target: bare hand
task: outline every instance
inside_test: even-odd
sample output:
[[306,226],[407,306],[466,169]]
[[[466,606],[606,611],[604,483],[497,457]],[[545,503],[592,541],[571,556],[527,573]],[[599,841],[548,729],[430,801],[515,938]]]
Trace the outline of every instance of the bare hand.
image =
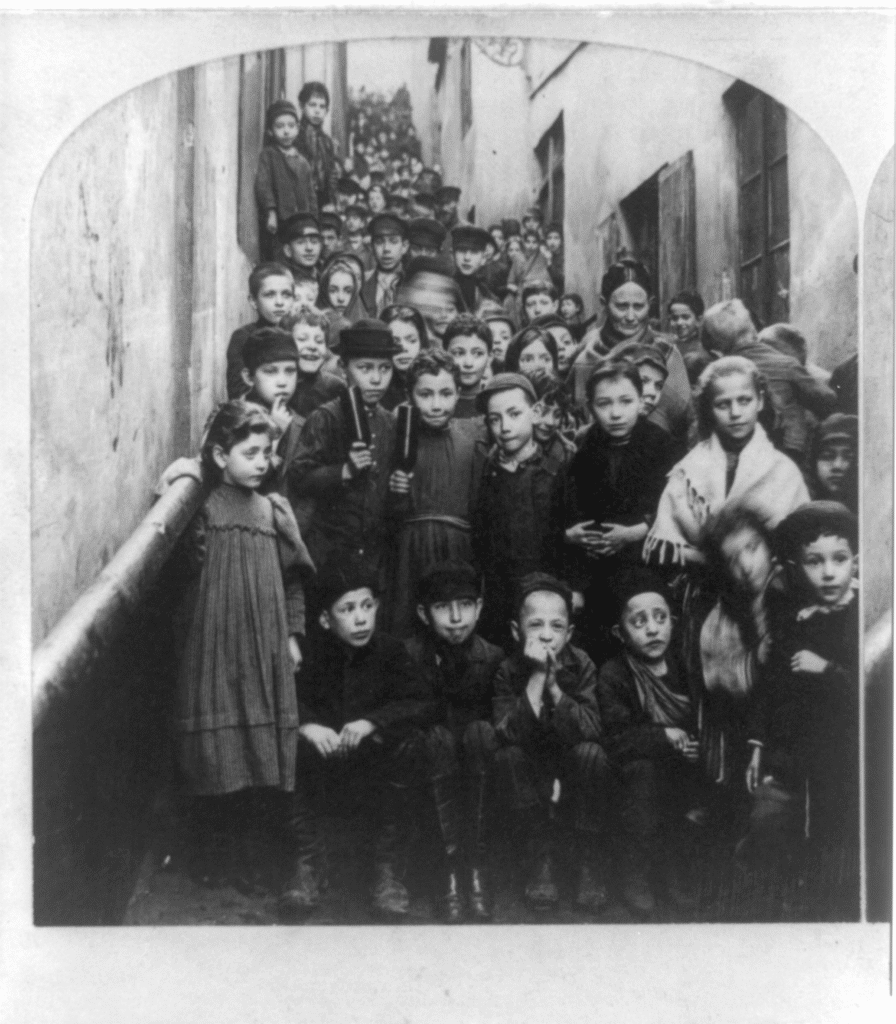
[[524,646],[523,653],[524,658],[533,664],[541,671],[546,672],[549,666],[552,655],[544,643],[536,637],[531,636],[526,639]]
[[584,548],[589,552],[599,546],[603,546],[604,535],[595,525],[593,520],[575,524],[567,529],[565,535],[566,542]]
[[556,657],[552,651],[547,651],[547,670],[545,682],[545,687],[555,707],[563,696],[563,692],[559,686],[557,679],[557,671],[558,665]]
[[269,234],[276,234],[278,227],[278,221],[276,211],[272,210],[268,213],[266,224],[266,229]]
[[760,781],[762,748],[758,746],[754,746],[753,751],[746,773],[746,785],[749,793],[754,793]]
[[339,737],[333,729],[319,724],[307,724],[299,728],[299,733],[312,744],[320,755],[325,758],[335,755],[339,749]]
[[354,478],[369,468],[373,465],[373,455],[371,449],[361,442],[354,442],[348,454],[348,459],[346,466],[350,477]]
[[339,736],[339,749],[342,754],[346,754],[356,749],[364,738],[371,735],[375,730],[375,726],[368,720],[361,719],[344,725]]
[[685,730],[675,727],[666,727],[664,731],[669,742],[672,747],[689,761],[696,761],[699,753],[699,745],[698,741],[689,736]]
[[621,552],[623,548],[633,540],[634,528],[612,523],[601,524],[603,544],[603,555],[615,555]]
[[285,395],[277,395],[274,400],[269,413],[270,417],[274,422],[280,431],[281,436],[286,432],[292,420],[292,414],[287,405],[288,400]]
[[391,475],[389,479],[389,491],[396,494],[409,494],[411,483],[414,474],[399,470],[395,470]]
[[828,668],[829,662],[811,651],[806,650],[802,650],[794,654],[791,660],[791,667],[792,671],[810,674],[821,674]]
[[576,613],[580,611],[584,608],[585,602],[584,594],[579,591],[573,591],[572,596],[572,602],[573,612]]
[[290,635],[288,638],[288,647],[294,673],[298,671],[302,663],[302,656],[297,635]]

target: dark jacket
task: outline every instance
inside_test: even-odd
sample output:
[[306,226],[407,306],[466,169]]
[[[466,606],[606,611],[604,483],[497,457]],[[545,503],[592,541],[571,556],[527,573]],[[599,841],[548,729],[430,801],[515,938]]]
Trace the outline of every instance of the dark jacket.
[[555,707],[550,707],[546,698],[537,718],[526,694],[526,687],[532,671],[530,664],[518,653],[501,662],[494,681],[493,722],[500,744],[530,747],[548,740],[570,747],[582,742],[600,740],[602,733],[600,713],[596,697],[596,668],[585,652],[568,644],[560,654],[557,681],[563,695]]
[[457,285],[468,311],[474,314],[483,301],[490,301],[497,302],[497,296],[489,287],[486,277],[482,272],[466,276],[457,271],[454,275],[454,280]]
[[316,507],[310,523],[307,540],[316,564],[322,565],[333,550],[350,551],[366,556],[375,567],[379,565],[388,532],[387,518],[395,506],[388,489],[388,480],[393,469],[396,429],[394,416],[380,407],[366,410],[371,431],[375,465],[348,482],[342,479],[342,469],[348,458],[350,436],[339,399],[334,399],[315,410],[304,424],[299,441],[298,449],[289,469],[290,484],[296,496],[316,498]]
[[319,127],[315,127],[302,116],[299,125],[299,133],[295,144],[311,167],[312,176],[318,207],[335,203],[336,186],[340,173],[334,140]]
[[290,403],[291,408],[305,420],[318,408],[337,397],[346,389],[346,385],[339,377],[322,368],[317,373],[311,376],[305,375],[300,372],[295,394]]
[[[614,523],[626,526],[652,522],[669,473],[676,461],[673,441],[668,432],[639,417],[627,445],[614,448],[597,423],[589,427],[565,474],[563,498],[564,530],[579,522]],[[601,579],[624,563],[641,562],[641,545],[630,545],[617,556],[596,561],[586,555],[582,548],[567,544],[564,548],[564,577],[575,590],[582,590],[596,579]]]
[[460,728],[476,720],[491,721],[494,676],[504,657],[503,650],[474,634],[463,648],[452,648],[440,643],[438,639],[428,633],[422,637],[414,637],[405,641],[406,649],[415,664],[428,691],[437,704],[437,722]]
[[755,364],[767,381],[769,396],[777,414],[782,446],[787,451],[803,453],[807,446],[811,422],[806,415],[806,410],[820,420],[836,411],[837,397],[833,391],[814,377],[794,358],[779,352],[763,341],[746,339],[736,343],[728,354],[747,358]]
[[[597,677],[597,696],[602,724],[606,737],[604,745],[608,755],[618,763],[670,754],[672,749],[665,735],[665,727],[652,721],[642,706],[629,669],[622,657],[615,657],[603,664]],[[674,678],[665,680],[670,689],[686,692],[681,683],[678,666],[670,661],[669,668]],[[693,691],[690,695],[692,708],[698,707],[699,693]],[[696,714],[686,731],[696,732]]]
[[[361,302],[369,317],[377,317],[389,303],[377,305],[377,284],[378,270],[375,268],[366,279],[360,291]],[[402,281],[402,272],[398,270],[393,293],[393,303]]]
[[260,216],[265,217],[270,210],[274,210],[280,223],[297,213],[310,212],[317,217],[318,209],[310,164],[302,154],[298,152],[292,164],[277,146],[266,146],[260,155],[255,179],[255,194]]
[[358,649],[350,648],[321,629],[315,629],[309,638],[306,657],[296,678],[299,720],[302,725],[311,723],[325,725],[338,732],[346,723],[362,719],[370,721],[385,735],[395,737],[414,727],[422,728],[432,724],[435,708],[418,671],[414,667],[402,643],[393,637],[376,632],[368,644]]

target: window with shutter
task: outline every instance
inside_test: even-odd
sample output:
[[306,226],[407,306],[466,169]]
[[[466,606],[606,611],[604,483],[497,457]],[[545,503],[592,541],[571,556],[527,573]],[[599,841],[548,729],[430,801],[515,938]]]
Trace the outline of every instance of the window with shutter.
[[696,267],[695,182],[693,152],[689,151],[659,172],[658,181],[658,211],[659,223],[657,291],[660,309],[664,310],[670,299],[683,290],[696,290]]
[[460,59],[460,96],[461,130],[462,137],[466,135],[472,126],[473,120],[472,95],[472,64],[471,44],[469,39],[464,39],[461,46]]
[[564,155],[565,144],[563,116],[562,112],[541,139],[536,147],[535,151],[541,172],[541,184],[538,195],[537,204],[541,208],[544,225],[553,222],[563,223],[565,202]]

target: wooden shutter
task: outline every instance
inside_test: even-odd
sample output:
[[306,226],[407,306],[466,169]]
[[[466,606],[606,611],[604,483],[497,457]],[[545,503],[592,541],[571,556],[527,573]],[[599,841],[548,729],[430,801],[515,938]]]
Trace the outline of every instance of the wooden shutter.
[[670,298],[684,289],[696,290],[695,174],[692,151],[688,152],[659,172],[659,271],[658,294],[660,309],[664,309]]

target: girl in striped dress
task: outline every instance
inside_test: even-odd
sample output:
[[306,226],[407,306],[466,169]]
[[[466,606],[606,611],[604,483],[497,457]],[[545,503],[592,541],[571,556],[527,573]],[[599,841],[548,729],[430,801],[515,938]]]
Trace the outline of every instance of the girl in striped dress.
[[286,498],[258,493],[270,467],[276,428],[262,408],[242,400],[222,404],[212,417],[202,446],[203,475],[215,484],[187,531],[182,550],[190,564],[192,580],[185,608],[188,624],[175,698],[175,746],[178,763],[190,794],[196,798],[201,878],[214,881],[231,880],[240,873],[236,851],[250,821],[273,817],[283,830],[289,833],[295,779],[298,720],[294,674],[301,661],[299,639],[305,631],[304,577],[314,569]]

